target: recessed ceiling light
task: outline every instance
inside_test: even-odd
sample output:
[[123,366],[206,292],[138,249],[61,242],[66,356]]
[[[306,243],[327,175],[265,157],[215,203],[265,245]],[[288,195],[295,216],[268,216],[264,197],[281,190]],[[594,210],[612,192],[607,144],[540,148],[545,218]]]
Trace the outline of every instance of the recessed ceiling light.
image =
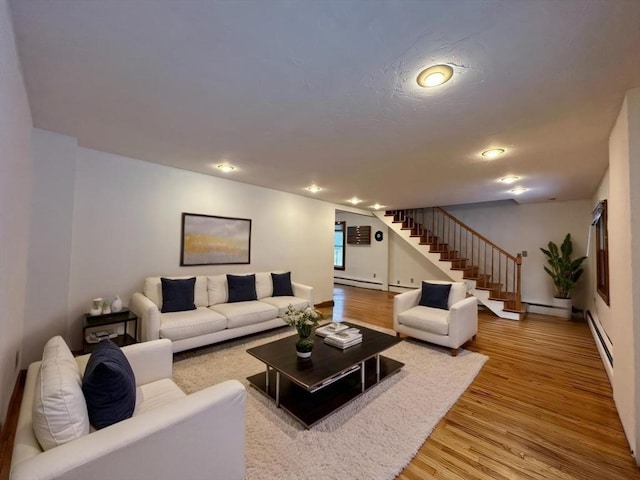
[[219,164],[215,167],[225,173],[231,172],[231,171],[235,170],[235,167],[233,165],[227,164]]
[[440,65],[435,65],[427,68],[420,73],[417,78],[417,83],[423,87],[433,87],[441,85],[447,82],[453,76],[453,69],[448,65],[442,64]]
[[386,207],[383,205],[381,205],[377,203],[375,204],[370,206],[370,208],[372,208],[378,210]]
[[507,176],[500,179],[499,181],[503,183],[509,184],[514,183],[520,179],[520,177],[511,175],[512,176]]
[[322,190],[322,188],[314,184],[313,184],[305,188],[312,193],[316,193]]
[[524,187],[520,186],[518,186],[511,190],[510,189],[510,193],[512,193],[516,195],[519,195],[527,191],[528,191],[528,189]]
[[354,205],[358,205],[357,204],[362,202],[363,201],[357,198],[358,197],[354,197],[346,201]]
[[481,155],[486,158],[492,159],[497,157],[505,153],[505,149],[501,148],[493,148],[495,149],[490,149],[482,152]]

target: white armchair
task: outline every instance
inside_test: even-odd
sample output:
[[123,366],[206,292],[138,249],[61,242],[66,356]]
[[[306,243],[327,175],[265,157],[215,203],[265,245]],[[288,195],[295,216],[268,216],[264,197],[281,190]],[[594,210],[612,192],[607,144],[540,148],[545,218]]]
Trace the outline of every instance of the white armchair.
[[447,310],[419,305],[423,289],[414,290],[394,296],[393,320],[394,328],[398,335],[403,334],[415,338],[450,348],[452,356],[456,356],[458,348],[468,340],[476,337],[478,327],[477,302],[475,297],[466,298],[466,285],[462,282],[428,281],[433,284],[451,284],[447,305]]
[[[10,480],[103,480],[111,479],[152,480],[170,478],[224,480],[242,480],[245,476],[245,410],[246,392],[242,384],[233,379],[186,396],[171,379],[173,358],[171,341],[164,339],[127,346],[122,349],[131,366],[136,378],[136,407],[132,417],[96,431],[92,431],[43,452],[34,432],[33,406],[36,394],[36,380],[40,373],[41,362],[32,363],[28,370],[22,403],[19,414],[11,465]],[[80,374],[84,371],[89,355],[75,358]]]

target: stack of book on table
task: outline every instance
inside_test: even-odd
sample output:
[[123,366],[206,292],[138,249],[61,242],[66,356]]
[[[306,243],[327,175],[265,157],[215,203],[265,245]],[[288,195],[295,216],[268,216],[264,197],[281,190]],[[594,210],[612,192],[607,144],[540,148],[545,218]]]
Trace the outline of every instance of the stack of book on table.
[[317,328],[315,332],[317,336],[325,337],[328,335],[342,332],[348,330],[350,326],[339,323],[334,322]]
[[356,345],[362,342],[362,335],[358,329],[354,328],[348,328],[345,330],[337,333],[333,333],[326,336],[324,341],[329,345],[337,347],[343,349]]

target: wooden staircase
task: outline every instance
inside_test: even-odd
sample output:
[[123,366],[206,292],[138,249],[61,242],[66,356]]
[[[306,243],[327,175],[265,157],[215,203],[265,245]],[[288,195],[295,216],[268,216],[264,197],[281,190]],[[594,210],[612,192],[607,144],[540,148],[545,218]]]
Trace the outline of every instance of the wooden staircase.
[[523,319],[526,314],[526,305],[521,302],[521,269],[522,259],[520,254],[513,256],[439,207],[414,209],[394,210],[374,213],[379,218],[454,281],[464,281],[467,285],[467,291],[500,317],[516,320]]

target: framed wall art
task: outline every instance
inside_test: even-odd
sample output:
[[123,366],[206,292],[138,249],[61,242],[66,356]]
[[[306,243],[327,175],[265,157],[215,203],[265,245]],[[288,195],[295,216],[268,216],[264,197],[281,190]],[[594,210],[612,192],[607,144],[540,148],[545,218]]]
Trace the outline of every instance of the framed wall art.
[[251,236],[251,219],[236,218],[183,213],[182,220],[181,259],[179,264],[183,266],[229,264],[250,264]]

